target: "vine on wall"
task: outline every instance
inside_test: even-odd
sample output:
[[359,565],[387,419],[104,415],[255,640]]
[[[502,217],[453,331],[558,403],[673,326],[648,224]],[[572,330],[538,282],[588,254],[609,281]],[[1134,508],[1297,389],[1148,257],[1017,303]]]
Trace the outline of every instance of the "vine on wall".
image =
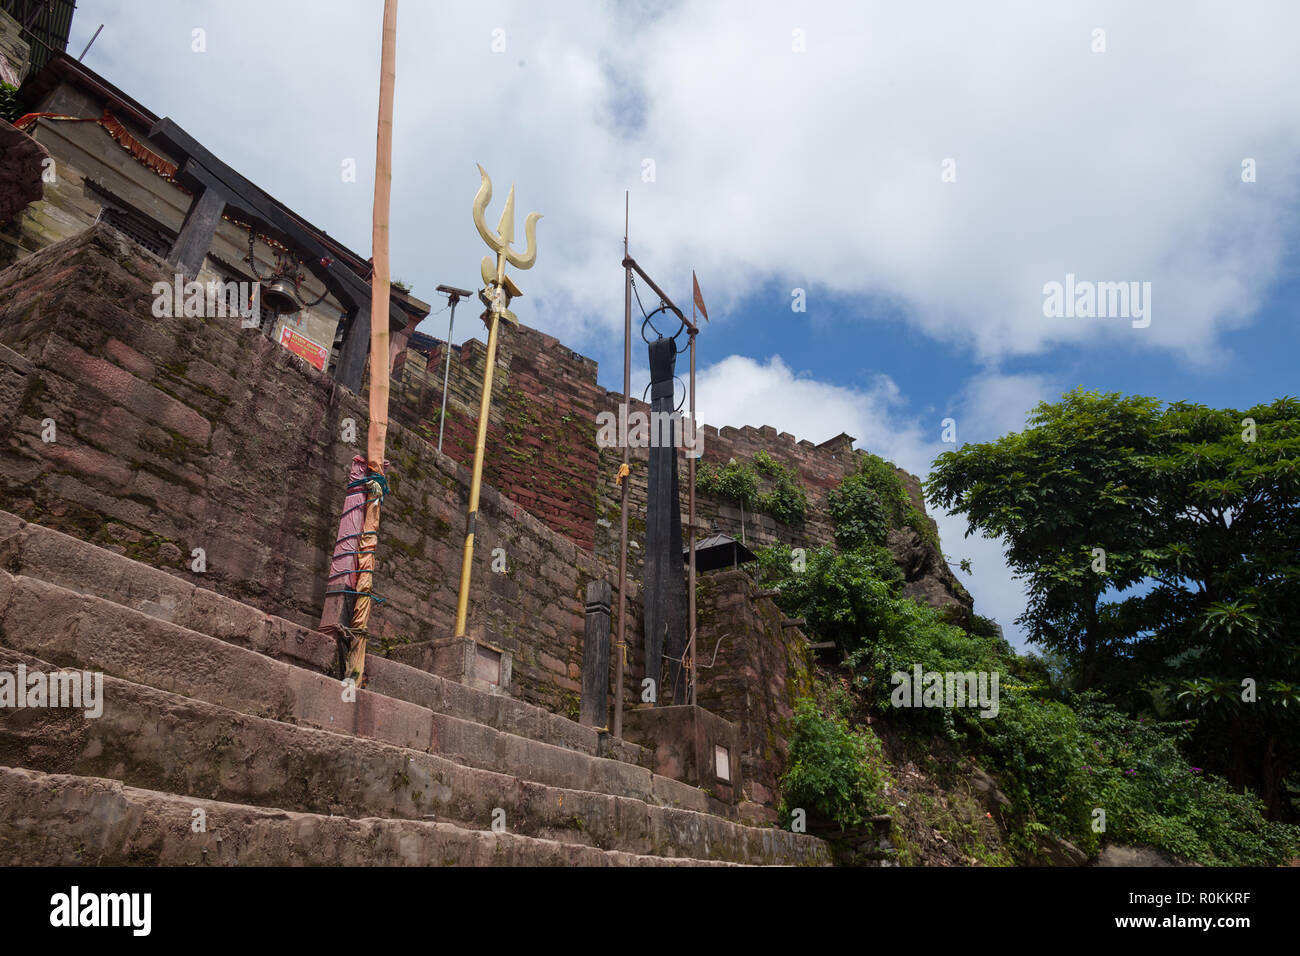
[[[725,465],[702,463],[696,471],[696,488],[699,492],[738,502],[750,510],[763,513],[788,524],[802,520],[808,508],[807,496],[801,484],[796,469],[781,463],[760,449],[750,463],[733,459]],[[771,481],[772,486],[769,492],[759,492],[760,476]]]

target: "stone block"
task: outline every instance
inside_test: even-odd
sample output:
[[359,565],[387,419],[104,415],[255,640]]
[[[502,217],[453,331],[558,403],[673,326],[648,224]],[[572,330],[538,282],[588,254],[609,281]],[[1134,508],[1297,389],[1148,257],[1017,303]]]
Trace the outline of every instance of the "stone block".
[[390,653],[391,659],[492,694],[509,694],[513,669],[513,654],[483,635],[434,639],[396,647]]
[[654,770],[656,774],[697,787],[721,802],[733,806],[742,800],[741,739],[736,725],[698,706],[689,704],[635,709],[624,714],[624,732],[629,739],[654,751]]

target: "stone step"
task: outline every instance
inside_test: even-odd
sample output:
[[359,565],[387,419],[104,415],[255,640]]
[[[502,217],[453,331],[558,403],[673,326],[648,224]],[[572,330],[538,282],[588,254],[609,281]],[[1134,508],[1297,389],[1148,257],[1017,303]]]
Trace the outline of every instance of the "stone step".
[[557,787],[636,798],[651,803],[734,816],[735,810],[693,787],[635,765],[559,747],[446,715],[365,689],[348,688],[335,678],[279,661],[91,595],[81,594],[45,581],[0,571],[0,630],[8,647],[62,666],[101,671],[132,682],[252,715],[378,740],[405,748],[436,753],[459,763]]
[[[81,711],[63,708],[0,708],[0,765],[87,777],[104,777],[145,789],[230,803],[356,818],[383,817],[455,823],[470,829],[489,829],[503,813],[507,832],[635,854],[756,864],[829,864],[829,848],[819,839],[774,828],[748,827],[718,816],[604,793],[555,787],[465,765],[424,751],[248,714],[111,676],[103,677],[103,715],[88,720]],[[58,668],[37,657],[0,646],[0,671],[15,673],[19,664],[46,674]]]
[[[183,797],[127,786],[112,779],[50,774],[0,766],[0,866],[440,866],[720,866],[726,863],[640,855],[507,833],[466,829],[445,823],[394,819],[327,816]],[[197,820],[203,820],[201,832],[195,832]]]
[[[0,567],[11,573],[40,579],[79,593],[89,594],[164,621],[318,673],[334,673],[336,654],[332,638],[306,627],[261,611],[162,571],[0,510]],[[373,654],[367,657],[366,686],[372,691],[420,705],[433,711],[594,756],[608,757],[648,768],[653,765],[652,753],[634,743],[618,740],[546,710],[502,694],[491,694]]]

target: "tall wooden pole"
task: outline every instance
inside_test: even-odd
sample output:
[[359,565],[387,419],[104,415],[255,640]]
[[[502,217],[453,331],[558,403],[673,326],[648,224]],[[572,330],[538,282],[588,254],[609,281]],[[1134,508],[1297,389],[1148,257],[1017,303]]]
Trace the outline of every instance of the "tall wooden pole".
[[[371,283],[371,339],[370,348],[369,423],[367,439],[367,475],[383,478],[389,401],[389,322],[390,288],[389,227],[392,177],[392,141],[395,83],[397,0],[385,0],[383,22],[372,241],[373,271]],[[360,683],[364,672],[367,627],[372,601],[369,595],[372,589],[382,493],[379,482],[370,482],[358,558],[358,593],[352,622],[353,634],[345,674]]]

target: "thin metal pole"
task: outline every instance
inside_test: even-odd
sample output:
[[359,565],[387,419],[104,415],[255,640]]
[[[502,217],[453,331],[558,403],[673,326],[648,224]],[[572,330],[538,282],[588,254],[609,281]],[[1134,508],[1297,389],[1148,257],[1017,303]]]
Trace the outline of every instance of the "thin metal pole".
[[446,341],[446,364],[445,368],[438,445],[438,452],[442,451],[448,388],[454,320],[455,308],[460,298],[453,293],[450,300],[450,315],[448,337]]
[[647,274],[634,259],[629,256],[625,255],[623,265],[634,270],[658,296],[663,304],[689,328],[698,331],[694,322],[686,318],[684,314]]
[[[630,480],[630,448],[625,436],[622,437],[623,463],[627,471],[622,478],[619,563],[618,656],[613,731],[614,738],[622,738],[625,657],[626,651],[626,600],[629,492]],[[629,193],[625,193],[625,225],[624,248],[625,272],[625,320],[624,413],[621,417],[625,419],[630,413],[631,311],[631,269],[626,263],[628,256],[628,221]]]
[[[695,404],[696,364],[696,330],[692,329],[689,334],[690,358],[690,412],[692,428],[692,447],[688,456],[689,507],[689,557],[688,590],[689,608],[690,702],[693,707],[697,703],[696,670],[696,543],[695,488],[696,455],[699,445],[699,435]],[[693,295],[693,320],[695,315]]]
[[101,23],[88,43],[78,58],[78,62],[81,62],[105,26]]

